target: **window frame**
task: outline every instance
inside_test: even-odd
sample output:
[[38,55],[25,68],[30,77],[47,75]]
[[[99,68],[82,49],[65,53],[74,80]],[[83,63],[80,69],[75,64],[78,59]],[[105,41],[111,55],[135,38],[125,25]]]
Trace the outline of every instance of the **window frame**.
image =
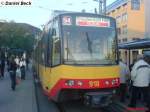
[[[55,18],[53,21],[51,31],[51,37],[52,35],[51,44],[52,44],[51,47],[51,55],[52,53],[51,58],[51,66],[53,67],[57,66],[61,64],[61,43],[60,32],[59,19],[60,18]],[[54,49],[54,45],[53,40],[55,35],[54,34],[54,30],[57,32],[55,32],[59,39],[59,63],[54,64],[54,62],[53,58],[54,54],[53,49],[54,51],[53,47]],[[56,27],[54,26],[57,25],[57,30],[55,29]],[[55,24],[55,23],[56,23],[57,24]]]
[[128,16],[127,12],[126,12],[122,14],[122,21],[126,22],[128,20]]
[[141,2],[140,0],[131,0],[131,10],[138,10],[136,11],[140,10]]

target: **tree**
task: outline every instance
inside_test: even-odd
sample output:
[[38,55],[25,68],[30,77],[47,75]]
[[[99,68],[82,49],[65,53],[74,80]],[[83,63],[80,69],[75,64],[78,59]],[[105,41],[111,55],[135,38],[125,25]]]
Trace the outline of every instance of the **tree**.
[[27,51],[31,51],[33,48],[34,41],[36,34],[38,34],[40,31],[41,30],[37,28],[27,24],[23,23],[17,23],[13,22],[7,23],[1,23],[0,21],[0,47],[4,47],[15,48],[23,49]]

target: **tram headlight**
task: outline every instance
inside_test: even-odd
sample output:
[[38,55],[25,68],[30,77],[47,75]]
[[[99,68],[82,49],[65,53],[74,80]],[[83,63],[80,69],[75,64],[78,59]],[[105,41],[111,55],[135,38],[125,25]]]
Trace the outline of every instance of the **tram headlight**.
[[70,86],[74,86],[75,85],[75,81],[73,80],[67,80],[65,83],[65,85]]
[[105,83],[108,87],[109,84],[109,81],[105,81]]
[[118,79],[113,79],[112,81],[112,85],[118,84]]
[[115,85],[116,84],[116,80],[112,80],[112,85]]
[[78,81],[77,84],[78,86],[82,86],[83,84],[83,82],[82,81]]
[[117,77],[116,79],[116,83],[119,83],[119,79]]

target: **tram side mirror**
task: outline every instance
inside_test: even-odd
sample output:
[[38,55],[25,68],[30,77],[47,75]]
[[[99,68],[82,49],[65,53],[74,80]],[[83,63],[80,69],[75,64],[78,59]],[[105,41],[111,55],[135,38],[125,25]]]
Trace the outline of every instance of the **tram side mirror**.
[[53,28],[52,31],[52,35],[55,36],[56,36],[56,29]]

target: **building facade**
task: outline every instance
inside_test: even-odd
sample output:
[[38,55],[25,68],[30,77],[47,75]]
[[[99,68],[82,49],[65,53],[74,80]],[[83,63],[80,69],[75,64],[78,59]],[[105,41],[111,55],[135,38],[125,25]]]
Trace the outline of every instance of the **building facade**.
[[118,34],[119,39],[119,43],[121,42],[125,42],[139,39],[140,38],[144,38],[145,36],[145,15],[144,0],[116,0],[116,1],[107,7],[107,15],[111,16],[115,18],[116,18]]
[[145,23],[146,35],[145,33],[146,38],[150,38],[150,0],[146,0],[144,1],[145,3],[145,19],[146,25]]
[[[111,4],[107,7],[107,15],[115,18],[116,20],[118,35],[118,42],[121,43],[127,42],[131,41],[145,38],[146,29],[145,22],[145,4],[144,0],[117,0]],[[121,54],[121,58],[126,62],[128,62],[129,57],[128,53],[129,54],[126,50],[122,50],[120,54]],[[135,50],[130,53],[131,64],[136,57],[136,56],[140,51]],[[150,0],[146,0],[149,1],[150,1]]]

